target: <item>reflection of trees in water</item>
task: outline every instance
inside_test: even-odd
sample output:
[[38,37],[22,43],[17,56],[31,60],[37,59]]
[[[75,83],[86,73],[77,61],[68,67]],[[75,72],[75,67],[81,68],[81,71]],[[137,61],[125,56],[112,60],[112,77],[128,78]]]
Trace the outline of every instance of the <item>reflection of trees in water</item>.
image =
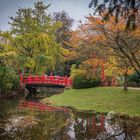
[[[117,117],[112,117],[114,118],[110,117],[108,119],[108,114],[107,117],[105,119],[105,128],[106,132],[103,132],[99,134],[96,138],[98,140],[132,140],[134,139],[133,135],[134,137],[134,134],[132,134],[133,130],[129,125],[128,122],[129,124],[129,120],[126,121],[122,120],[121,119],[121,123],[118,119],[115,118]],[[132,121],[131,124],[132,126]],[[136,125],[135,128],[136,130]]]
[[[37,118],[39,118],[40,122],[37,126],[29,127],[25,129],[18,129],[12,136],[11,134],[3,136],[0,136],[0,139],[9,140],[9,139],[18,140],[53,140],[74,140],[97,139],[97,134],[98,135],[103,133],[103,139],[98,139],[99,140],[112,140],[116,140],[115,136],[108,137],[108,134],[106,138],[105,136],[105,132],[107,134],[104,127],[105,120],[105,116],[103,114],[97,115],[95,115],[83,113],[74,116],[76,116],[76,117],[74,121],[71,122],[73,123],[68,125],[69,120],[68,122],[67,120],[71,118],[68,114],[60,111],[54,112],[47,112],[41,113],[34,111],[33,113],[32,111],[28,112],[21,112],[21,114],[18,112],[13,111],[16,112],[13,114],[24,115],[32,115],[36,117]],[[124,120],[117,118],[117,121],[119,125],[123,125],[120,127],[124,128],[126,134],[127,134],[125,139],[120,139],[123,140],[131,140],[132,138],[131,136],[136,134],[131,130],[136,130],[136,121],[135,124],[129,120],[130,124],[128,123],[128,119],[124,124]],[[4,134],[4,124],[8,122],[6,121],[5,123],[3,119],[8,117],[7,110],[11,110],[10,109],[2,110],[3,106],[2,107],[0,106],[2,113],[0,113],[0,134]]]
[[93,115],[92,117],[82,118],[78,118],[78,116],[75,120],[74,127],[75,135],[76,139],[81,140],[87,138],[87,139],[96,138],[96,137],[99,133],[104,131],[104,124],[105,116],[102,114],[98,116]]
[[[57,111],[59,112],[47,112],[40,114],[39,113],[36,117],[40,119],[40,122],[35,126],[30,126],[26,128],[21,128],[23,127],[17,128],[13,128],[16,130],[12,130],[8,132],[5,132],[3,127],[2,132],[0,129],[0,134],[1,132],[5,135],[1,136],[0,135],[0,139],[9,140],[26,140],[50,140],[58,138],[56,139],[61,140],[65,140],[66,138],[61,132],[62,128],[66,126],[68,122],[67,123],[67,119],[70,117],[67,113],[66,115],[64,112]],[[26,123],[28,123],[27,121]],[[64,134],[64,131],[63,132]]]
[[[74,125],[73,123],[74,130],[73,130],[75,135],[75,139],[80,140],[90,139],[103,140],[132,140],[134,139],[134,135],[133,131],[136,127],[134,124],[133,129],[131,128],[132,124],[132,121],[131,124],[130,122],[131,126],[129,126],[128,122],[125,122],[125,124],[123,119],[122,122],[119,122],[115,121],[111,122],[111,125],[114,130],[116,129],[116,132],[113,134],[108,133],[105,128],[105,116],[102,114],[98,115],[94,115],[91,117],[76,117],[75,120]],[[117,126],[113,125],[116,123],[117,123]],[[121,123],[121,127],[120,125]]]

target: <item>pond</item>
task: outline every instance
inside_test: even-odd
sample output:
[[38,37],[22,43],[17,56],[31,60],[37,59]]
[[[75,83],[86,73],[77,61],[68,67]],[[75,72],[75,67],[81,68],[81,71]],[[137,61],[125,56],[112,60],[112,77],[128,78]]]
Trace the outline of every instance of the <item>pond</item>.
[[139,140],[140,136],[139,131],[140,133],[140,122],[136,119],[131,119],[126,117],[122,117],[114,116],[112,111],[109,115],[97,113],[90,111],[83,111],[72,109],[72,111],[65,111],[65,109],[61,109],[51,110],[47,111],[47,110],[42,111],[34,108],[21,107],[19,103],[14,101],[4,101],[0,103],[0,140],[108,140],[106,139],[113,140]]

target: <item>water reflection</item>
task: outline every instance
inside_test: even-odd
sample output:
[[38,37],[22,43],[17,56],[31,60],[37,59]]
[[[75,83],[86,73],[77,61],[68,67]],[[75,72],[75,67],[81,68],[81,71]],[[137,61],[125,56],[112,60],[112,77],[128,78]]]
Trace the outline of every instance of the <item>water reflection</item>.
[[[107,131],[105,122],[106,123],[107,119],[105,114],[97,114],[89,112],[73,111],[73,114],[70,114],[70,112],[65,112],[64,110],[48,111],[41,112],[37,110],[20,108],[19,106],[14,107],[14,109],[11,105],[11,107],[7,109],[1,110],[2,105],[0,105],[1,114],[3,114],[4,115],[0,115],[0,140],[108,140],[106,139],[113,140],[129,140],[133,139],[133,140],[137,139],[133,137],[134,135],[138,133],[133,133],[133,130],[139,128],[139,126],[136,127],[136,123],[134,123],[134,121],[129,120],[125,121],[119,118],[118,119],[114,121],[110,121],[110,126],[114,128],[119,125],[119,130],[125,130],[125,134],[127,134],[127,137],[117,137],[110,135],[109,131]],[[6,107],[5,105],[2,107]],[[132,128],[129,126],[133,126]]]
[[69,128],[68,135],[73,139],[83,140],[87,139],[91,140],[89,139],[95,139],[98,134],[106,130],[104,128],[104,124],[105,116],[103,114],[97,115],[95,115],[95,114],[91,116],[91,114],[87,115],[89,116],[83,117],[79,115],[76,115],[75,118],[74,122],[73,122]]
[[[55,136],[59,135],[60,132],[63,127],[67,126],[67,125],[69,122],[69,115],[59,111],[60,112],[47,112],[34,114],[34,116],[24,116],[20,117],[16,115],[12,116],[12,118],[6,120],[6,123],[3,123],[3,127],[1,127],[0,135],[0,139],[5,140],[12,140],[10,139],[16,140],[20,140],[24,139],[29,140],[50,140],[54,138],[55,138]],[[19,119],[21,120],[18,120]]]

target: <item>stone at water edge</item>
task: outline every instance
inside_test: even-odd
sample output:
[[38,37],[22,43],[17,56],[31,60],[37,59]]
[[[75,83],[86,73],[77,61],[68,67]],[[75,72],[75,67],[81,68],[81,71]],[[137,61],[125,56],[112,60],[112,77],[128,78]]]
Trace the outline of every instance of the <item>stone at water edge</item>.
[[[123,131],[117,123],[116,125],[115,113],[114,111],[110,111],[107,115],[105,119],[104,125],[105,125],[106,132],[101,132],[101,133],[97,135],[96,140],[107,140],[105,139],[114,140],[124,140],[125,136],[125,134],[121,132],[123,132]],[[116,136],[117,135],[119,136]]]
[[19,116],[21,117],[16,117],[8,120],[8,123],[6,123],[5,128],[6,131],[9,132],[15,130],[15,131],[21,128],[25,128],[36,125],[41,121],[35,118],[36,117],[28,116]]
[[107,115],[105,119],[105,128],[107,132],[108,133],[112,135],[114,134],[114,129],[113,131],[112,125],[113,125],[115,124],[111,124],[115,121],[115,112],[114,111],[110,111]]
[[115,120],[115,112],[114,111],[110,111],[107,115],[105,119],[107,120],[105,121],[110,120]]
[[[107,115],[105,119],[105,128],[108,134],[111,134],[113,136],[114,135],[114,136],[117,140],[123,140],[125,138],[125,134],[121,132],[125,131],[117,124],[116,125],[115,112],[114,111],[110,111]],[[117,136],[115,136],[115,135],[119,135]]]

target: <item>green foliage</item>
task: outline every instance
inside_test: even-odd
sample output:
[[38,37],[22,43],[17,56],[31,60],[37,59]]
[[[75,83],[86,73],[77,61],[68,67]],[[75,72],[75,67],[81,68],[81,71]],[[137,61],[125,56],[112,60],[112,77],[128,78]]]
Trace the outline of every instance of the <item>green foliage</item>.
[[73,78],[78,75],[86,75],[86,71],[82,69],[78,68],[76,64],[73,64],[71,67],[71,77]]
[[128,77],[128,85],[131,86],[135,86],[138,87],[136,86],[140,87],[140,79],[138,74],[136,73],[132,74]]
[[[19,8],[17,12],[15,17],[11,17],[11,23],[10,21],[11,29],[11,33],[13,36],[12,43],[14,50],[18,55],[20,61],[17,63],[21,71],[25,71],[28,73],[40,74],[41,73],[46,72],[47,69],[55,69],[57,64],[63,62],[62,49],[62,48],[56,41],[56,37],[55,32],[61,25],[58,21],[54,22],[51,18],[50,14],[46,13],[50,5],[46,5],[42,2],[35,2],[33,8]],[[25,63],[21,63],[21,61],[23,62]],[[22,65],[24,66],[19,66]]]
[[100,80],[98,79],[87,79],[87,77],[82,75],[78,75],[74,77],[73,82],[73,88],[75,89],[88,88],[100,86]]
[[[59,68],[63,69],[62,68],[64,60],[64,54],[68,54],[65,52],[68,50],[61,46],[63,44],[60,42],[56,41],[57,39],[57,33],[61,26],[62,28],[62,23],[58,20],[54,20],[52,16],[47,11],[50,6],[51,5],[46,5],[42,2],[39,1],[34,3],[34,7],[32,8],[19,8],[14,17],[10,17],[10,21],[9,23],[11,26],[11,30],[8,32],[4,32],[0,31],[0,94],[4,94],[11,90],[15,89],[18,84],[18,78],[19,72],[23,72],[26,75],[31,74],[40,75],[47,72],[48,71],[54,71]],[[64,16],[66,19],[67,23],[64,25],[69,24],[67,28],[69,32],[69,29],[72,23],[72,19],[71,21],[69,21],[69,17],[64,12]],[[66,35],[64,36],[68,36],[70,35]]]
[[15,90],[19,84],[19,80],[18,80],[19,78],[16,74],[13,68],[2,65],[0,67],[0,92],[1,96],[5,96],[6,93],[8,93],[8,91]]
[[85,70],[80,67],[81,68],[76,68],[78,67],[74,64],[73,66],[72,64],[71,71],[71,76],[73,80],[73,88],[75,89],[88,88],[100,86],[101,81],[100,80],[99,78],[94,78],[91,76],[90,78],[89,76],[87,72],[89,72]]
[[14,51],[10,43],[11,36],[9,32],[0,32],[0,95],[1,97],[5,96],[11,91],[16,89],[19,84],[19,80],[17,79],[19,79],[15,70],[16,53]]
[[[53,16],[52,17],[54,22],[56,22],[60,24],[60,25],[55,32],[56,39],[55,39],[57,43],[61,45],[62,46],[62,50],[64,58],[65,63],[62,63],[62,62],[56,65],[56,72],[61,71],[61,74],[65,74],[69,75],[68,69],[67,65],[68,65],[69,58],[68,57],[70,53],[72,48],[70,47],[72,47],[70,42],[72,37],[72,30],[71,30],[74,20],[70,17],[69,16],[66,11],[60,11],[62,12],[57,12],[53,13]],[[70,69],[69,70],[70,72]]]
[[[42,55],[41,54],[39,55],[35,58],[36,65],[35,68],[35,73],[39,73],[37,74],[42,75],[44,71],[45,73],[46,69],[46,66],[48,61],[49,61],[47,57],[48,56]],[[50,67],[50,66],[49,65],[49,67]]]

